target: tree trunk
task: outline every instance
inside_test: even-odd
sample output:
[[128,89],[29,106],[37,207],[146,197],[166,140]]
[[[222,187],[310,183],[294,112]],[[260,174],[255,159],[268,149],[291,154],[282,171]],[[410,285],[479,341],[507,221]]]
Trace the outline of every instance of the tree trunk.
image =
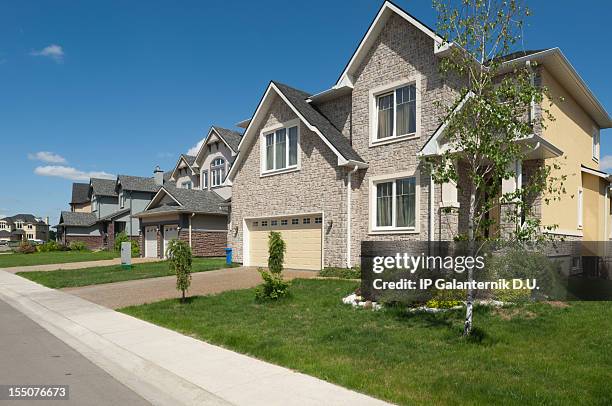
[[[470,188],[470,202],[468,216],[468,243],[469,255],[474,256],[475,246],[475,235],[474,224],[475,216],[476,192],[473,183]],[[471,334],[473,322],[473,308],[474,292],[471,286],[467,290],[466,311],[463,336],[467,336]],[[468,282],[473,282],[473,270],[470,266],[468,269]]]
[[186,299],[185,291],[183,288],[182,293],[182,297],[181,301],[184,303]]

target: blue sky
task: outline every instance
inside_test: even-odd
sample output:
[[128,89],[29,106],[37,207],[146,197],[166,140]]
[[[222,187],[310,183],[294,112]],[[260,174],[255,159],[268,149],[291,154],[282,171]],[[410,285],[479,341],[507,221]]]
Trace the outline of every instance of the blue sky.
[[[189,150],[201,139],[211,124],[229,127],[251,115],[270,78],[314,93],[329,88],[335,81],[382,3],[378,1],[357,0],[263,1],[170,2],[164,1],[106,1],[102,2],[46,1],[0,2],[0,136],[2,140],[0,215],[29,212],[57,220],[60,210],[68,210],[72,178],[92,173],[150,175],[156,163],[167,169],[173,166],[178,155]],[[599,51],[609,36],[612,6],[607,0],[582,1],[558,0],[553,8],[549,1],[530,1],[534,14],[525,33],[525,48],[560,47],[609,112],[612,111],[611,73],[612,53]],[[436,17],[429,0],[397,0],[398,4],[432,27]],[[612,131],[602,131],[602,155],[612,155]],[[38,169],[50,165],[66,167],[58,170]],[[59,176],[43,176],[52,172]]]

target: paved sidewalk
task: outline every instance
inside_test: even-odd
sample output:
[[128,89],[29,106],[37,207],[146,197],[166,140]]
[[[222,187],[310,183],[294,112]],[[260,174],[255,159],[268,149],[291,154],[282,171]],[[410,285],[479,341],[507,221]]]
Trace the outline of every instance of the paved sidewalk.
[[[22,266],[3,268],[1,270],[11,273],[23,272],[44,271],[66,270],[87,268],[104,266],[121,265],[121,258],[113,258],[115,259],[78,262],[55,264],[34,265],[28,266]],[[160,261],[160,259],[154,258],[132,258],[132,264],[135,264]]]
[[29,385],[68,385],[69,400],[39,400],[30,402],[18,399],[11,401],[0,401],[0,405],[24,406],[29,403],[38,406],[48,405],[77,406],[110,406],[119,405],[142,406],[150,404],[73,349],[12,307],[0,299],[0,325],[8,328],[0,328],[0,366],[0,383],[20,386]]
[[[176,289],[176,276],[161,277],[128,281],[61,289],[64,291],[95,303],[114,309],[128,306],[154,302],[166,299],[179,297],[179,293]],[[256,286],[262,282],[261,277],[256,268],[248,267],[238,267],[196,273],[192,274],[192,282],[189,291],[189,295],[203,295],[219,293],[225,291],[250,288]],[[289,279],[300,278],[313,278],[317,276],[316,272],[310,271],[284,270],[284,276]]]
[[108,309],[64,292],[49,289],[20,277],[0,271],[0,298],[30,318],[75,349],[145,399],[157,405],[319,405],[386,405],[384,402],[303,374],[299,373],[209,344]]

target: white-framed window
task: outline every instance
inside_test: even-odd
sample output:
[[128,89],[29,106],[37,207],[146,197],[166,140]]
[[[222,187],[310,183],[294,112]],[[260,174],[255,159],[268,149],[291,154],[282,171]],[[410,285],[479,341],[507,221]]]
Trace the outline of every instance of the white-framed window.
[[192,182],[189,180],[181,183],[181,187],[184,189],[192,189]]
[[222,158],[215,158],[211,164],[211,186],[214,187],[219,186],[222,184],[225,174],[225,160]]
[[386,86],[377,88],[370,91],[370,121],[371,125],[370,146],[416,137],[420,136],[420,99],[419,95],[420,87],[420,79],[416,77],[392,83]]
[[28,233],[27,235],[27,239],[34,239],[34,234]]
[[92,195],[91,203],[92,211],[97,211],[97,199],[96,195]]
[[579,229],[582,229],[583,225],[583,189],[579,187],[578,192],[578,196],[577,203],[578,207],[577,209],[578,211],[577,216],[578,222],[577,220],[577,225]]
[[203,170],[201,173],[201,187],[204,191],[204,189],[208,189],[208,170]]
[[270,129],[263,129],[261,139],[261,159],[262,165],[261,170],[263,174],[293,170],[299,168],[299,125],[298,121],[294,120],[292,122],[283,124],[282,126]]
[[118,201],[119,199],[120,208],[124,208],[125,204],[124,194],[122,190],[119,194]]
[[375,177],[370,180],[370,230],[373,232],[418,232],[419,196],[419,192],[418,173],[401,173],[390,176]]
[[15,225],[16,223],[16,228],[18,229],[22,229],[23,227],[23,222],[16,222]]
[[600,152],[600,134],[599,129],[595,128],[593,129],[592,140],[592,156],[593,160],[599,162]]

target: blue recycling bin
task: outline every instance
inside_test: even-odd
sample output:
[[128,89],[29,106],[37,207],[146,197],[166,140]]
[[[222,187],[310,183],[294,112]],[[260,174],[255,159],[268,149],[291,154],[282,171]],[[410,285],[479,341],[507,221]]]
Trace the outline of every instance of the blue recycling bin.
[[228,248],[230,247],[226,248],[225,247],[226,259],[226,263],[227,265],[231,265],[232,263],[232,256],[233,252],[232,248]]

